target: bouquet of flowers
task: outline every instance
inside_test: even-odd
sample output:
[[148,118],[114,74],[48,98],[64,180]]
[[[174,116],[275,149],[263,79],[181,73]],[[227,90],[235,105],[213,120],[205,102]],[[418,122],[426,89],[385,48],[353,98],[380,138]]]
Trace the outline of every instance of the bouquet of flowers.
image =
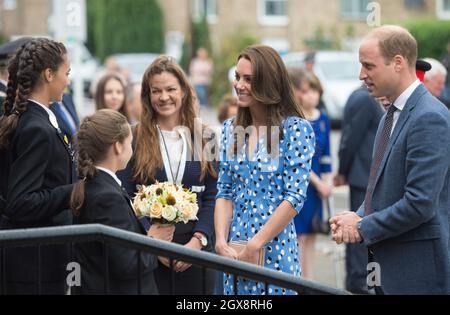
[[162,224],[185,223],[198,220],[197,216],[198,210],[197,195],[189,190],[183,188],[174,184],[165,182],[166,183],[159,183],[149,186],[140,186],[139,190],[133,200],[133,207],[138,218],[148,217],[154,222],[158,222]]

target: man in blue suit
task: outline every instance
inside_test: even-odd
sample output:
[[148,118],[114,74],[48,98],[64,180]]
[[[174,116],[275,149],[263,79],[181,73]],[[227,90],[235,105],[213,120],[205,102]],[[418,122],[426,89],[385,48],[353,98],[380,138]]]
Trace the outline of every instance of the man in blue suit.
[[407,30],[397,26],[383,26],[372,31],[364,41],[360,49],[360,60],[362,67],[360,77],[366,84],[371,95],[375,97],[385,96],[392,104],[380,124],[375,141],[375,147],[369,182],[364,202],[356,214],[352,212],[346,212],[331,219],[334,240],[338,243],[350,243],[363,242],[369,249],[369,284],[374,285],[377,294],[450,294],[449,220],[450,214],[450,142],[448,138],[450,131],[450,114],[446,107],[428,92],[417,78],[415,71],[417,56],[417,42]]
[[50,109],[55,115],[58,121],[61,130],[64,134],[68,136],[69,141],[71,142],[75,135],[79,127],[79,120],[73,100],[71,94],[64,94],[62,102],[54,103],[50,105]]

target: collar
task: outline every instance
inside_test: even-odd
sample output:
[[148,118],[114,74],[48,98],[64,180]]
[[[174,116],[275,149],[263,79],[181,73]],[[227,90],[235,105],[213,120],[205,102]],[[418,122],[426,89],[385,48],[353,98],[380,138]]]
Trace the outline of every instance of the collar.
[[122,183],[116,175],[115,173],[110,170],[99,166],[95,166],[97,169],[102,171],[108,174],[117,182],[120,187],[122,186]]
[[422,83],[418,79],[413,83],[397,98],[393,104],[397,109],[397,110],[402,111],[404,108],[408,100],[414,92],[420,85]]
[[9,83],[5,80],[0,79],[0,83],[4,85],[6,88],[8,84]]
[[55,129],[59,129],[59,125],[57,121],[57,119],[55,115],[49,108],[34,100],[30,99],[28,100],[38,105],[44,109],[47,112],[49,119],[50,122]]

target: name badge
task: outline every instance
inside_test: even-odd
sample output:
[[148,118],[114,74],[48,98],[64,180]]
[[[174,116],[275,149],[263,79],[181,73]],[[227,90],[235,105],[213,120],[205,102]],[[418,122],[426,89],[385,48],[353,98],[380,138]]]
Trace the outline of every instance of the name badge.
[[204,186],[192,186],[191,191],[195,193],[201,193],[205,191],[206,187]]

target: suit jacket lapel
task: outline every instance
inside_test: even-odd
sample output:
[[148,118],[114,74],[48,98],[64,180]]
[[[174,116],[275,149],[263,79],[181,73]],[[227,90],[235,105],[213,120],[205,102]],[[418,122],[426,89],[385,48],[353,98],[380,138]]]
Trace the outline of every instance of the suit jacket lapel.
[[420,98],[426,91],[422,84],[414,92],[408,100],[399,117],[392,134],[387,147],[382,161],[378,170],[377,176],[375,184],[376,185],[385,167],[393,147],[395,143],[396,143],[401,132],[404,128],[410,116],[411,112],[415,107]]

